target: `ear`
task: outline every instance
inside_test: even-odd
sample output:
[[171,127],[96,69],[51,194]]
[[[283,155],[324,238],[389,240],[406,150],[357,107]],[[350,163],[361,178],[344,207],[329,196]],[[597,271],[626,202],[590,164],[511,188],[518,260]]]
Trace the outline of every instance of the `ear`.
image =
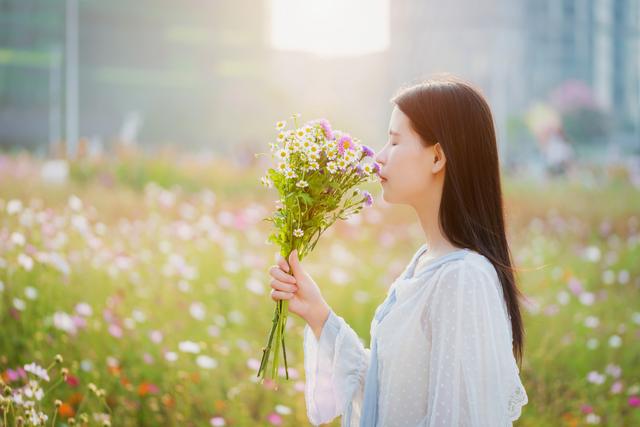
[[438,171],[443,170],[446,163],[446,158],[444,152],[440,143],[437,143],[432,146],[432,160],[433,158],[432,172],[435,173],[440,172]]

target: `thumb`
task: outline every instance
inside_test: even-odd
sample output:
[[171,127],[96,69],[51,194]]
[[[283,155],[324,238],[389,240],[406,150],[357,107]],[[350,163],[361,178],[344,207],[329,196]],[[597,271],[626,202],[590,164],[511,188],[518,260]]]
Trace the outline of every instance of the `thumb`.
[[290,253],[289,258],[289,263],[291,267],[292,271],[292,274],[297,278],[303,277],[304,273],[302,266],[300,265],[300,261],[299,261],[297,249],[295,249]]

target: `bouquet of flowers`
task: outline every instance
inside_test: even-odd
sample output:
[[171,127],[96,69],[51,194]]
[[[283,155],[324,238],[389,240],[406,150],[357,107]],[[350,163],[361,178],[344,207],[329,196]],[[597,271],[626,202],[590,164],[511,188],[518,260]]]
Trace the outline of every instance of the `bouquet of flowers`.
[[[300,261],[313,250],[321,235],[338,219],[345,219],[361,210],[363,206],[371,206],[373,201],[371,194],[354,187],[362,183],[374,181],[379,175],[379,166],[373,159],[375,152],[345,132],[334,130],[326,119],[318,119],[307,122],[298,127],[299,114],[293,114],[295,128],[287,130],[285,120],[276,123],[277,142],[269,144],[274,164],[260,180],[268,188],[275,187],[280,195],[275,212],[265,220],[273,223],[275,228],[267,240],[280,246],[280,254],[288,261],[290,253],[296,248]],[[257,375],[264,381],[270,354],[274,350],[271,378],[276,378],[280,346],[283,354],[286,376],[289,380],[284,335],[288,309],[288,300],[281,300],[276,303],[271,328]]]

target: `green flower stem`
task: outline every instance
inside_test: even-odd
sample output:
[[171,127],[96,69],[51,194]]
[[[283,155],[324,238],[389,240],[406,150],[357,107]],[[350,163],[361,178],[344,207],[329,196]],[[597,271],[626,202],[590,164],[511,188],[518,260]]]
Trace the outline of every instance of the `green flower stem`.
[[63,382],[63,378],[59,378],[51,387],[44,392],[44,395],[48,395],[48,393],[59,385]]
[[[257,376],[262,378],[262,382],[266,376],[267,369],[269,362],[269,358],[272,348],[275,347],[273,357],[271,369],[271,378],[276,379],[279,359],[279,355],[280,345],[282,348],[284,361],[285,365],[286,379],[289,379],[288,370],[288,365],[286,357],[286,350],[284,336],[286,323],[288,316],[288,300],[279,300],[276,304],[274,315],[267,345],[263,349],[263,355],[260,367]],[[275,337],[275,345],[272,344]],[[290,264],[288,269],[292,270]],[[285,258],[288,260],[288,256]]]
[[[260,367],[257,376],[260,377],[261,372],[266,371],[266,367],[270,353],[271,345],[276,327],[278,319],[278,305],[276,304],[274,312],[274,316],[272,320],[272,328],[271,328],[267,344],[263,349],[263,355]],[[264,381],[264,374],[262,378]]]
[[277,373],[277,368],[279,352],[280,348],[281,330],[282,308],[282,300],[277,301],[278,309],[278,320],[276,324],[276,328],[275,337],[276,343],[274,351],[273,361],[271,375],[275,380]]

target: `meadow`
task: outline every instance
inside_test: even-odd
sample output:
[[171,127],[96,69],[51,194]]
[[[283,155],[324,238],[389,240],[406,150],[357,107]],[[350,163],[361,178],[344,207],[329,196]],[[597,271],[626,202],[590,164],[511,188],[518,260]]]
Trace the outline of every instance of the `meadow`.
[[[258,381],[256,376],[273,312],[268,273],[278,249],[266,241],[271,224],[262,220],[271,213],[278,195],[259,184],[265,169],[259,164],[238,165],[224,159],[179,159],[170,154],[153,158],[131,155],[114,160],[75,160],[65,183],[53,184],[42,179],[41,162],[27,156],[0,156],[0,377],[7,392],[0,405],[8,405],[8,395],[21,389],[22,412],[37,422],[40,411],[48,416],[43,425],[184,426],[310,426],[305,409],[301,319],[289,315],[286,336],[290,380],[285,379],[283,367],[277,380]],[[509,237],[521,289],[528,298],[523,307],[526,337],[521,375],[530,400],[515,425],[523,427],[603,425],[640,426],[640,188],[632,185],[624,168],[585,168],[571,178],[529,179],[519,175],[502,177]],[[349,323],[368,347],[370,320],[389,287],[424,238],[410,210],[383,202],[378,185],[370,184],[375,204],[347,221],[341,221],[323,235],[314,252],[303,261],[333,309]],[[0,424],[15,425],[11,414],[4,413]]]

